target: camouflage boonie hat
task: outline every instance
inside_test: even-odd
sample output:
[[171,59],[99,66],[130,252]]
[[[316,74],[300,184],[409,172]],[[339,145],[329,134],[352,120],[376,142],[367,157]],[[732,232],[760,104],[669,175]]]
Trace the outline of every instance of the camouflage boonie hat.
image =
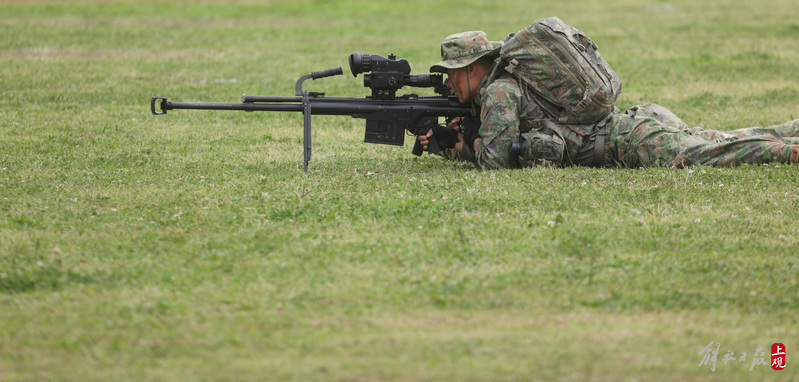
[[480,58],[489,54],[494,54],[500,50],[503,44],[501,41],[489,41],[484,31],[470,31],[451,35],[444,39],[441,45],[441,55],[443,61],[433,65],[430,69],[431,72],[445,72],[449,69],[456,69],[465,67],[476,61]]

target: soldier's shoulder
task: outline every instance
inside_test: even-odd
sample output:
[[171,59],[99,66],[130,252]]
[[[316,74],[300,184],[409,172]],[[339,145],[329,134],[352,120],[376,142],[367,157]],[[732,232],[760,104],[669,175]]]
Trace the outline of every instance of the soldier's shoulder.
[[487,85],[486,89],[511,89],[518,90],[520,89],[519,85],[519,81],[515,78],[511,76],[503,76],[493,80]]
[[509,76],[505,76],[493,80],[487,85],[483,91],[483,101],[511,101],[520,98],[521,94],[521,88],[518,81],[514,78]]

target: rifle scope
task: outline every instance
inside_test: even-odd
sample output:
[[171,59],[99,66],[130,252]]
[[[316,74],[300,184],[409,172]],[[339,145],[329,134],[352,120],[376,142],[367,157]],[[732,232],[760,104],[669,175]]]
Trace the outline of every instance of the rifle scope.
[[350,69],[356,78],[358,74],[371,72],[371,74],[364,74],[364,86],[372,89],[374,98],[387,99],[394,99],[397,90],[405,86],[419,87],[421,88],[434,87],[438,93],[443,87],[443,74],[422,74],[410,75],[411,70],[410,65],[406,59],[398,59],[392,53],[388,58],[375,54],[363,54],[355,52],[349,56]]

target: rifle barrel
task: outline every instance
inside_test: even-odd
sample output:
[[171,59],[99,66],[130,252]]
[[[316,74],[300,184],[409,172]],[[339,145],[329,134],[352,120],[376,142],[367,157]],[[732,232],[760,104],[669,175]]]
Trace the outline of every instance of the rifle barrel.
[[265,104],[243,103],[205,103],[183,102],[176,102],[168,101],[162,106],[167,110],[182,109],[205,110],[224,110],[247,111],[272,111],[295,112],[303,112],[302,103],[271,103]]
[[[313,105],[311,113],[318,115],[367,115],[375,113],[392,111],[396,112],[407,111],[409,115],[423,110],[423,114],[437,114],[441,116],[458,116],[469,110],[469,106],[460,104],[451,99],[435,97],[410,99],[378,100],[367,98],[337,97],[310,98],[309,102]],[[158,114],[156,100],[161,99],[160,107],[163,111],[181,109],[206,110],[263,111],[288,112],[303,112],[302,97],[242,96],[245,102],[238,103],[175,102],[167,100],[163,97],[153,97],[153,113]]]

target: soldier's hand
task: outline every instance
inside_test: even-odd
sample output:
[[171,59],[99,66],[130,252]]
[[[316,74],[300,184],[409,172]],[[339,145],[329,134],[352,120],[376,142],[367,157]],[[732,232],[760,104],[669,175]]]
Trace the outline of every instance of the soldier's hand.
[[469,146],[467,147],[474,148],[475,141],[480,139],[479,131],[481,124],[480,120],[475,118],[464,118],[461,122],[461,131],[464,137],[464,143]]
[[432,129],[429,129],[427,133],[426,134],[417,136],[417,140],[422,146],[425,151],[427,152],[430,138],[434,134]]
[[447,127],[449,127],[455,130],[461,130],[462,117],[455,117],[448,121],[447,122]]
[[434,137],[437,141],[440,148],[445,149],[454,148],[459,140],[458,132],[452,128],[439,125],[434,125],[426,134],[416,137],[423,149],[427,151],[431,138]]

